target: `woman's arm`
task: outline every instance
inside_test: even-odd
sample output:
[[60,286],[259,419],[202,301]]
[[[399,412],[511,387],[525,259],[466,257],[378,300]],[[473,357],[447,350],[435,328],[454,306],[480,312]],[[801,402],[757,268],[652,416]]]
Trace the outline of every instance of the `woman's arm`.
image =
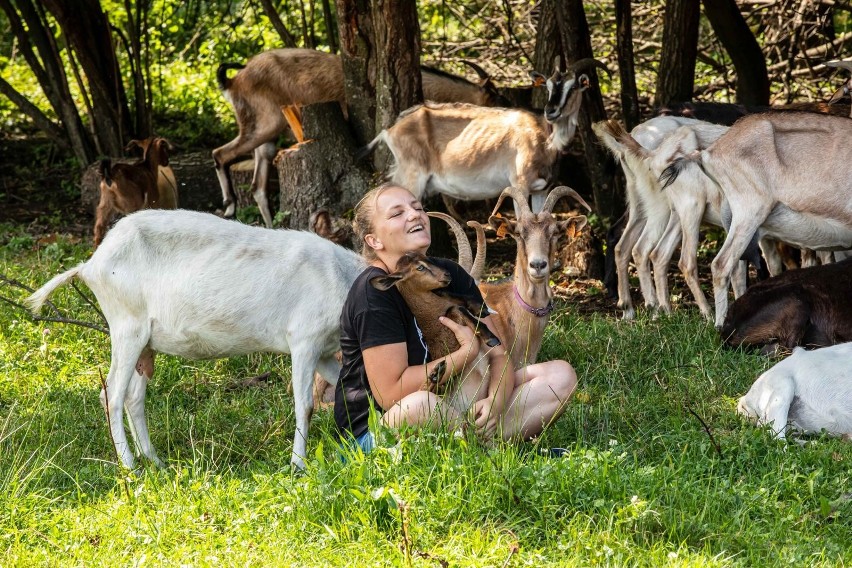
[[455,374],[474,362],[479,352],[478,340],[469,327],[457,324],[450,319],[442,317],[440,321],[454,332],[460,345],[459,349],[448,355],[422,365],[407,366],[408,354],[405,342],[377,346],[366,349],[362,352],[366,372],[374,398],[383,410],[387,410],[406,396],[423,389],[429,375],[444,361],[447,368],[445,372]]

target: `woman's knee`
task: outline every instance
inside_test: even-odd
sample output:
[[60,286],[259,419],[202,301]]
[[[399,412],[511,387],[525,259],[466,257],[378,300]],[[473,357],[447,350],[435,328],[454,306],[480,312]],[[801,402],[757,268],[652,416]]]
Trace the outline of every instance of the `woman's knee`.
[[576,372],[573,367],[567,361],[561,360],[555,360],[550,362],[550,367],[548,370],[547,382],[560,399],[568,397],[573,393],[577,385],[577,377]]
[[428,391],[417,391],[400,400],[383,415],[382,421],[385,425],[396,428],[404,424],[413,425],[423,424],[432,414],[434,410],[439,403],[440,399],[437,395]]

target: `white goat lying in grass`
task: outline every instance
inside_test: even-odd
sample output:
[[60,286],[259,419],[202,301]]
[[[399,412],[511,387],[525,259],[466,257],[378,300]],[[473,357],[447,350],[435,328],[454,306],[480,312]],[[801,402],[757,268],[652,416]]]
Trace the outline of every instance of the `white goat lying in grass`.
[[845,343],[812,351],[796,347],[793,354],[764,373],[756,380],[746,395],[740,398],[737,409],[740,414],[757,420],[762,424],[771,424],[774,432],[778,438],[784,439],[788,426],[806,433],[817,433],[824,430],[830,434],[848,436],[852,435],[852,343]]
[[195,211],[146,211],[136,212],[118,222],[89,260],[53,278],[26,301],[36,312],[54,290],[77,276],[93,291],[110,326],[112,361],[101,400],[108,413],[111,435],[122,464],[131,469],[135,462],[123,427],[123,407],[127,410],[133,438],[141,454],[158,465],[162,465],[150,441],[144,407],[146,386],[153,374],[156,351],[193,359],[212,359],[256,352],[291,353],[296,429],[291,462],[302,469],[312,405],[313,374],[316,369],[331,384],[337,383],[340,366],[334,355],[339,348],[339,318],[350,285],[366,265],[359,255],[310,232],[260,229]]

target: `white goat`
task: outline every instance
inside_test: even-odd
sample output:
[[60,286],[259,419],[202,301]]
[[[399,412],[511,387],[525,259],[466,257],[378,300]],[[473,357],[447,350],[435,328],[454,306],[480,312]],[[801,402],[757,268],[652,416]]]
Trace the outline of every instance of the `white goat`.
[[785,439],[788,427],[807,433],[818,433],[823,430],[832,435],[852,436],[852,359],[852,342],[809,351],[797,346],[790,356],[777,364],[757,378],[746,395],[739,399],[737,410],[741,415],[771,426],[776,438]]
[[847,141],[852,123],[849,118],[808,113],[789,112],[780,114],[749,115],[741,119],[707,149],[674,161],[665,174],[668,179],[675,180],[684,170],[700,167],[720,187],[724,197],[722,216],[731,220],[725,243],[712,263],[717,327],[721,327],[728,309],[727,289],[736,263],[754,238],[768,236],[802,248],[823,250],[852,248],[852,178],[845,173],[852,160],[852,148]]
[[[239,127],[239,135],[232,141],[214,150],[212,155],[223,196],[225,218],[235,215],[236,202],[229,170],[230,165],[244,155],[254,153],[254,171],[251,184],[251,190],[267,227],[273,226],[266,191],[269,169],[276,153],[275,140],[289,125],[301,143],[301,127],[297,111],[292,107],[335,101],[345,105],[344,80],[342,64],[339,56],[310,49],[294,49],[288,48],[267,51],[254,56],[244,65],[229,63],[221,64],[217,71],[217,81],[225,97],[233,107]],[[442,102],[467,102],[484,105],[502,104],[506,99],[500,96],[487,74],[477,66],[467,62],[481,78],[476,84],[459,77],[423,66],[421,70],[424,99]],[[226,77],[229,69],[241,70],[232,78]]]
[[[381,141],[386,144],[396,160],[389,176],[393,182],[409,189],[418,199],[438,192],[458,200],[477,200],[497,197],[507,186],[520,188],[527,200],[531,194],[533,212],[541,211],[552,169],[559,152],[567,149],[575,134],[583,91],[590,85],[588,76],[575,74],[581,69],[595,66],[607,69],[602,63],[593,59],[584,59],[571,65],[566,73],[555,72],[547,81],[549,100],[542,116],[518,109],[486,108],[465,104],[422,104],[403,111],[393,126],[380,132],[361,152],[361,156],[368,155]],[[521,215],[516,205],[516,215]]]
[[[665,258],[663,249],[654,254],[656,248],[665,234],[676,243],[680,225],[677,218],[671,219],[672,204],[669,194],[662,192],[658,177],[660,173],[652,170],[648,158],[677,128],[697,129],[700,133],[694,140],[705,147],[714,136],[718,138],[720,127],[690,118],[670,116],[654,117],[635,127],[628,138],[618,139],[624,131],[619,125],[617,129],[605,121],[593,124],[593,130],[621,164],[626,178],[626,195],[628,203],[628,223],[615,248],[615,258],[618,280],[618,307],[623,310],[623,319],[633,319],[635,312],[630,294],[628,270],[629,256],[633,257],[639,279],[641,292],[647,308],[670,311],[667,282],[668,265],[671,255]],[[745,264],[743,263],[735,286],[738,297],[745,290]],[[709,196],[695,194],[694,203],[713,204]],[[695,296],[703,313],[710,308],[701,304],[703,293]],[[675,154],[678,150],[678,144],[674,143],[663,151]],[[696,280],[690,287],[693,292],[700,291]],[[651,263],[653,258],[656,276],[652,278]],[[698,216],[699,221],[704,214],[703,208]],[[655,290],[654,279],[658,288],[662,285],[662,289]],[[693,267],[687,265],[684,271]],[[629,141],[633,146],[627,147]]]
[[112,438],[123,465],[131,469],[135,463],[123,427],[122,407],[126,408],[134,440],[141,454],[158,465],[162,465],[150,441],[144,409],[145,387],[153,374],[156,351],[195,359],[209,359],[256,352],[291,353],[296,422],[292,464],[303,469],[312,403],[313,371],[317,370],[329,383],[336,383],[341,366],[333,355],[339,348],[339,317],[351,283],[367,265],[359,255],[309,232],[263,229],[221,219],[209,214],[180,210],[176,211],[141,211],[119,221],[89,260],[53,278],[26,301],[33,310],[38,310],[54,290],[77,276],[93,291],[110,326],[112,361],[101,400],[107,410]]

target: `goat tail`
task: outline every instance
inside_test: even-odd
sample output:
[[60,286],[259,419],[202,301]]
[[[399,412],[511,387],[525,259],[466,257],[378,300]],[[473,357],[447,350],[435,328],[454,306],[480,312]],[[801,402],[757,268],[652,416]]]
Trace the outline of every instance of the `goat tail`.
[[660,175],[659,180],[661,184],[661,189],[664,190],[675,181],[684,170],[691,164],[696,164],[704,170],[700,152],[696,151],[688,155],[676,159],[667,167],[663,171]]
[[365,159],[373,152],[380,142],[385,139],[386,132],[387,131],[383,130],[368,144],[357,151],[354,158],[356,162],[361,161]]
[[111,174],[111,161],[108,157],[100,161],[98,168],[98,173],[101,178],[106,184],[108,186],[112,185]]
[[242,70],[246,65],[235,63],[221,63],[217,69],[216,76],[219,89],[223,91],[229,90],[232,80],[227,77],[227,72],[232,69]]
[[47,302],[48,297],[58,288],[70,282],[80,271],[85,263],[81,263],[75,267],[54,277],[44,285],[23,301],[33,313],[38,313],[43,305]]

